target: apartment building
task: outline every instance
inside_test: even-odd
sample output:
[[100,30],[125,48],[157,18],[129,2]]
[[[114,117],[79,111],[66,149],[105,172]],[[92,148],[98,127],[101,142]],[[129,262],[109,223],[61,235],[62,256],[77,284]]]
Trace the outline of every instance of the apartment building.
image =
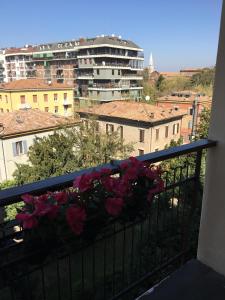
[[22,79],[6,83],[0,84],[0,112],[9,112],[25,108],[41,109],[39,110],[43,111],[61,115],[64,116],[69,116],[73,115],[74,109],[73,86],[64,83],[50,82],[52,81],[47,82],[43,80],[37,79]]
[[204,108],[211,108],[212,98],[204,94],[186,90],[186,91],[173,92],[169,95],[158,98],[156,102],[156,106],[167,110],[169,109],[173,109],[177,111],[183,112],[185,115],[183,119],[182,125],[181,134],[185,142],[189,142],[192,137],[196,134],[197,127],[199,123],[200,119],[200,114]]
[[22,48],[12,48],[4,50],[5,64],[4,62],[5,74],[5,82],[27,78],[39,78],[47,80],[56,81],[62,83],[73,84],[76,89],[76,95],[78,99],[83,100],[91,99],[95,101],[108,101],[126,99],[140,99],[143,89],[139,82],[143,79],[141,73],[143,66],[144,58],[142,49],[133,42],[116,36],[106,36],[102,35],[94,38],[81,39],[72,41],[31,46],[27,45]]
[[131,154],[135,156],[164,149],[172,140],[177,141],[181,137],[181,133],[183,113],[170,109],[166,110],[146,103],[126,101],[117,101],[94,106],[92,107],[79,109],[77,112],[80,116],[82,120],[88,120],[88,118],[93,117],[97,119],[99,131],[110,134],[112,132],[117,131],[125,143],[134,143],[134,152]]
[[79,122],[79,119],[74,119],[57,116],[47,112],[43,112],[37,109],[26,109],[24,110],[20,110],[7,113],[0,113],[0,144],[1,142],[0,151],[0,182],[5,180],[12,179],[13,172],[16,170],[16,164],[27,163],[28,158],[27,153],[35,138],[47,136],[51,134],[58,128],[63,125],[74,126]]
[[5,75],[5,71],[4,64],[5,66],[4,62],[5,58],[4,59],[3,51],[0,50],[0,83],[4,82]]

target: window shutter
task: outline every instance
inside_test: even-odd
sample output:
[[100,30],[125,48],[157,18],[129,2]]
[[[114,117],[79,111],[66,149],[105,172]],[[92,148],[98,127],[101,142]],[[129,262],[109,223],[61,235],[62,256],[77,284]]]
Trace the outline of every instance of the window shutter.
[[13,156],[17,156],[17,154],[16,143],[12,143],[13,152]]
[[27,141],[24,140],[23,143],[23,153],[26,154],[27,152]]

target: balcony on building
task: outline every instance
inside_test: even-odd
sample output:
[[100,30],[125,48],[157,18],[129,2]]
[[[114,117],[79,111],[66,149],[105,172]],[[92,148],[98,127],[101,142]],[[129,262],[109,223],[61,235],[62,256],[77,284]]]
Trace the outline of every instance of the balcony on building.
[[[63,245],[57,247],[49,254],[46,246],[43,251],[36,245],[30,248],[30,252],[24,256],[24,237],[25,233],[16,220],[1,222],[0,233],[1,254],[0,299],[70,299],[117,300],[121,299],[160,300],[165,299],[182,300],[220,300],[225,299],[225,206],[224,188],[225,168],[225,135],[224,131],[225,95],[225,87],[224,83],[225,73],[225,2],[222,11],[221,28],[217,58],[216,71],[209,139],[201,140],[188,144],[139,156],[138,160],[158,164],[165,164],[177,158],[176,164],[165,167],[162,175],[165,185],[165,190],[154,197],[151,208],[147,216],[141,217],[135,222],[124,223],[119,220],[115,219],[94,238],[89,236],[87,240],[80,240],[71,247]],[[109,168],[118,175],[118,161],[113,161],[109,164],[84,170],[13,188],[0,191],[0,207],[4,209],[9,205],[21,201],[21,195],[27,194],[38,195],[51,191],[58,191],[72,186],[74,179],[80,175],[104,168]],[[47,257],[43,262],[43,256]]]

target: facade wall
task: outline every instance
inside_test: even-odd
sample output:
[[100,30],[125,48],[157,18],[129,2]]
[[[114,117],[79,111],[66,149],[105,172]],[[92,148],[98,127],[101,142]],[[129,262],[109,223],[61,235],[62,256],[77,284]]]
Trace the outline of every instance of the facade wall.
[[[55,131],[46,131],[48,132],[44,132],[35,134],[31,134],[24,136],[8,138],[9,139],[0,139],[0,182],[4,181],[5,180],[12,179],[13,172],[16,170],[16,163],[19,164],[27,163],[28,155],[27,157],[27,152],[29,148],[33,143],[35,137],[42,137],[47,136],[51,134]],[[22,149],[24,153],[18,155],[14,155],[16,154],[14,148],[16,147],[14,146],[16,142],[22,142]]]
[[[27,91],[9,92],[5,92],[0,90],[0,112],[5,112],[17,110],[24,108],[26,104],[33,108],[37,108],[43,111],[48,111],[52,113],[58,113],[59,115],[66,116],[72,115],[74,110],[73,97],[73,90],[71,89],[69,90],[57,90]],[[24,98],[25,100],[25,104],[20,101]],[[65,101],[64,98],[64,93],[65,95]]]
[[[130,154],[133,156],[137,156],[141,154],[145,154],[151,152],[162,150],[169,144],[171,140],[177,141],[180,137],[180,130],[182,123],[181,119],[174,121],[166,122],[166,121],[162,124],[156,126],[150,127],[142,127],[142,123],[137,121],[135,125],[126,123],[128,122],[119,121],[115,119],[112,123],[106,120],[97,120],[99,123],[99,128],[101,132],[106,133],[106,125],[110,124],[114,126],[114,131],[120,132],[120,127],[123,126],[123,138],[125,143],[132,143],[134,147],[134,151]],[[140,130],[144,130],[144,138],[143,142],[140,142]],[[166,126],[168,126],[168,135],[166,138]],[[140,154],[140,150],[144,152]],[[158,134],[156,133],[158,130]]]
[[[183,118],[182,124],[181,135],[183,138],[185,143],[189,142],[190,140],[190,135],[192,134],[192,130],[194,130],[197,128],[192,128],[193,126],[193,103],[189,101],[188,100],[185,104],[184,102],[179,102],[167,101],[159,100],[161,101],[157,101],[156,105],[163,108],[168,109],[166,110],[173,109],[180,110],[186,114]],[[199,124],[200,119],[200,115],[202,111],[205,108],[210,108],[211,104],[208,102],[199,102],[197,106],[197,124]]]

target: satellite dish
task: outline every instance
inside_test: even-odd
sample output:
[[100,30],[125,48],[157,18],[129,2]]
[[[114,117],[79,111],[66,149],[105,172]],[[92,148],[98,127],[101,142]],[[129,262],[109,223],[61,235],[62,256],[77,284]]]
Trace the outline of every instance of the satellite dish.
[[146,101],[149,101],[150,100],[150,96],[147,95],[145,98]]

